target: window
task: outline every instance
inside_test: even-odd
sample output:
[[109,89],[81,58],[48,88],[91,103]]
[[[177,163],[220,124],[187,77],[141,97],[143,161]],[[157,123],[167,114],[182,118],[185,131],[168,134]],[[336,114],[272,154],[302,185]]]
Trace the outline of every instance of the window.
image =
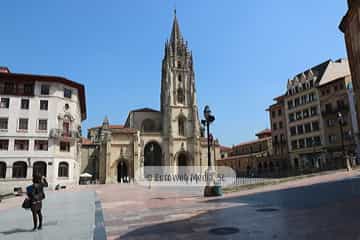
[[293,102],[294,101],[290,100],[286,103],[288,104],[288,109],[292,109],[293,107]]
[[21,109],[29,109],[29,99],[21,99]]
[[306,138],[306,146],[309,147],[307,148],[312,147],[312,142],[313,142],[312,138]]
[[336,139],[336,135],[329,135],[328,137],[330,145],[331,144],[335,143],[337,138]]
[[34,149],[36,151],[47,151],[48,149],[48,141],[46,140],[35,140],[35,144]]
[[282,110],[280,109],[278,109],[278,116],[281,116],[282,114]]
[[312,123],[312,127],[313,131],[319,131],[319,122],[317,121],[313,122]]
[[320,146],[321,144],[321,140],[320,136],[316,136],[315,138],[314,136],[314,142],[315,146]]
[[178,75],[178,81],[181,82],[182,80],[182,79],[181,75]]
[[311,131],[311,125],[312,124],[308,123],[304,125],[305,127],[305,133],[310,133]]
[[5,162],[0,162],[0,178],[6,178],[6,168],[7,170],[6,163]]
[[7,94],[15,94],[16,90],[15,85],[13,82],[6,82],[5,84],[4,93]]
[[50,86],[48,85],[41,85],[41,95],[49,95]]
[[326,105],[325,103],[325,110],[327,113],[331,113],[332,111],[332,104],[331,103],[327,103]]
[[28,119],[24,118],[20,118],[19,120],[19,124],[18,129],[21,130],[28,130]]
[[280,141],[283,142],[285,141],[285,138],[283,134],[281,134],[280,137]]
[[47,175],[47,166],[46,162],[41,162],[42,161],[38,162],[35,162],[33,165],[33,176],[42,176],[46,177]]
[[295,120],[294,117],[294,113],[290,113],[288,116],[289,118],[289,122],[293,122]]
[[333,119],[328,119],[327,122],[327,126],[330,127],[335,125],[335,120]]
[[8,128],[8,118],[0,118],[0,130],[7,130]]
[[275,118],[276,116],[276,112],[274,111],[272,111],[272,118]]
[[40,110],[48,110],[48,101],[46,100],[40,100]]
[[283,122],[281,120],[279,123],[279,128],[282,129],[283,127]]
[[300,111],[298,112],[296,112],[296,120],[301,120],[302,118],[302,112]]
[[310,110],[306,109],[304,110],[303,111],[303,117],[304,119],[309,117],[309,111]]
[[303,139],[299,139],[299,146],[300,150],[301,148],[305,148],[305,140]]
[[25,118],[20,118],[19,121],[19,130],[28,130],[28,127],[29,119]]
[[290,130],[291,137],[292,136],[296,135],[296,127],[291,127]]
[[273,123],[273,129],[276,130],[277,130],[277,124],[275,123]]
[[311,107],[310,112],[311,112],[311,116],[316,116],[318,114],[317,111],[317,107],[315,106],[313,107]]
[[70,128],[70,123],[68,121],[64,121],[63,124],[63,136],[67,137],[71,137]]
[[177,61],[177,67],[180,68],[181,68],[181,61]]
[[70,152],[70,143],[68,142],[60,142],[60,151],[65,152]]
[[303,134],[304,132],[304,130],[303,125],[298,125],[297,128],[297,133],[299,134]]
[[178,130],[179,136],[185,136],[185,118],[183,117],[179,117],[178,122]]
[[274,141],[276,145],[278,142],[278,136],[274,136]]
[[0,151],[7,151],[8,149],[9,144],[9,140],[7,139],[0,139]]
[[46,131],[47,129],[47,119],[39,119],[38,124],[38,130],[41,130]]
[[14,145],[15,151],[27,151],[29,147],[29,140],[15,140],[15,144]]
[[69,164],[65,162],[60,162],[59,164],[58,173],[58,177],[69,177]]
[[180,87],[177,91],[177,99],[178,103],[184,103],[185,98],[184,94],[184,90],[181,88]]
[[337,100],[337,105],[338,109],[341,109],[345,107],[345,105],[344,100]]
[[33,95],[34,87],[34,85],[32,84],[24,84],[24,90],[23,90],[25,95]]
[[20,162],[15,162],[13,165],[12,172],[13,170],[12,177],[15,178],[26,178],[27,174],[27,164],[25,162],[19,161]]
[[293,140],[292,142],[291,140],[291,145],[293,150],[297,149],[298,148],[297,141],[298,140]]
[[10,99],[8,98],[1,98],[0,104],[0,108],[9,108]]
[[301,95],[301,102],[302,104],[306,104],[307,102],[307,95],[303,95],[302,97]]
[[300,98],[295,98],[295,107],[296,107],[300,105]]
[[67,98],[71,98],[72,96],[72,90],[67,88],[64,88],[64,97]]
[[315,100],[315,97],[313,92],[311,93],[309,93],[309,102],[311,102]]

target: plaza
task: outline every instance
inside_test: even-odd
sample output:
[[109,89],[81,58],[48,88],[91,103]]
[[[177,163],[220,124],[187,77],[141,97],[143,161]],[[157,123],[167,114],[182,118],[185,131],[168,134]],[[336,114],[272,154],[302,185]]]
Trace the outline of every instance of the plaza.
[[57,192],[47,192],[48,197],[44,202],[44,230],[31,232],[31,218],[30,213],[20,208],[22,197],[4,200],[0,205],[0,237],[5,240],[30,239],[92,239],[96,240],[147,239],[213,239],[356,239],[360,233],[357,227],[359,223],[357,215],[360,211],[358,204],[360,197],[360,173],[357,169],[350,173],[345,171],[339,171],[319,176],[228,194],[223,197],[207,198],[202,197],[202,188],[176,188],[170,187],[148,188],[131,184],[116,184],[84,186]]

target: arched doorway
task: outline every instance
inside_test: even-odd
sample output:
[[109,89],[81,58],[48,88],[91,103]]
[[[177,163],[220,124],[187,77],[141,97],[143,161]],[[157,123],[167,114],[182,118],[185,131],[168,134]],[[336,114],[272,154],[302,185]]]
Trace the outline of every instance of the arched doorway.
[[186,174],[187,170],[187,168],[189,165],[189,160],[188,156],[185,152],[181,152],[181,154],[180,152],[177,158],[178,172],[179,175],[183,175]]
[[118,163],[117,170],[117,181],[120,182],[129,182],[130,179],[128,175],[128,167],[125,161],[123,160],[122,160]]
[[47,164],[45,162],[41,162],[41,161],[39,162],[35,162],[33,166],[33,176],[37,176],[35,175],[47,177]]
[[162,164],[162,151],[160,146],[157,142],[153,141],[146,144],[144,150],[144,176],[156,174],[158,169]]

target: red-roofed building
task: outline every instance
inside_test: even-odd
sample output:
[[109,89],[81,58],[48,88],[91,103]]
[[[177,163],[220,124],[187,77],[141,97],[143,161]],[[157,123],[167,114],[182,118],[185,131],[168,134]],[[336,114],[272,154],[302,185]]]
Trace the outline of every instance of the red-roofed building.
[[272,145],[271,130],[265,129],[256,134],[258,139],[241,143],[233,146],[230,150],[226,148],[221,152],[222,158],[217,160],[217,165],[222,166],[227,166],[231,167],[236,171],[239,176],[243,176],[252,173],[260,175],[264,173],[268,174],[271,173],[275,173],[279,167],[279,163],[272,161]]

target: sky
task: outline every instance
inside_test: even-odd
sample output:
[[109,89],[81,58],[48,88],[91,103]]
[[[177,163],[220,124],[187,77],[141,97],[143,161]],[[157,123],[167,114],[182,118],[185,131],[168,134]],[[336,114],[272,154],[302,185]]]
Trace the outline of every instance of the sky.
[[1,2],[0,27],[0,66],[8,66],[11,72],[62,76],[85,85],[86,90],[87,120],[83,122],[84,134],[88,128],[102,124],[103,117],[108,116],[111,124],[124,124],[129,111],[133,109],[145,107],[160,109],[160,97],[161,63],[164,51],[164,42],[170,37],[175,5],[181,31],[193,53],[198,104],[201,117],[204,105],[209,105],[217,118],[212,126],[212,132],[222,145],[231,145],[256,138],[255,133],[270,126],[267,107],[273,103],[273,98],[285,92],[287,79],[311,67],[329,59],[335,60],[347,56],[343,36],[337,27],[347,8],[346,0],[308,0],[296,1],[274,0],[227,0],[223,1],[207,0],[128,0],[113,0],[99,1],[95,0],[59,1],[38,0],[34,1],[10,0]]

